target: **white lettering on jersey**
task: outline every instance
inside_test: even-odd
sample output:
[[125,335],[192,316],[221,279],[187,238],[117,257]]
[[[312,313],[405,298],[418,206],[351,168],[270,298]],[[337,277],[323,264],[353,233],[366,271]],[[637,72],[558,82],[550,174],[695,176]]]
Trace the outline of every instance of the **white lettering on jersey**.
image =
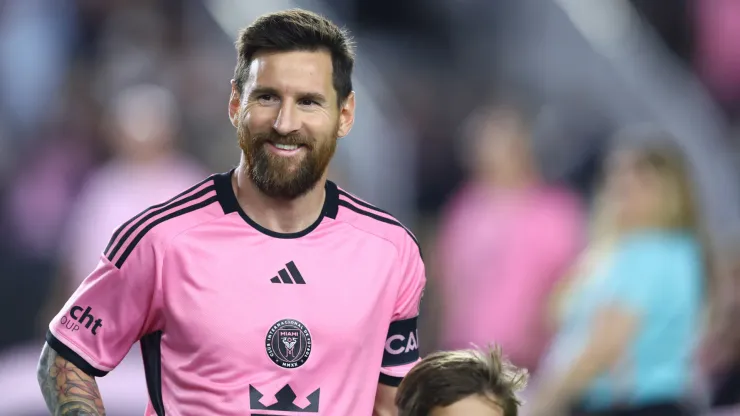
[[406,337],[399,334],[393,335],[388,338],[385,345],[385,351],[390,354],[397,355],[409,352],[418,349],[418,340],[417,342],[418,335],[417,331],[413,331]]

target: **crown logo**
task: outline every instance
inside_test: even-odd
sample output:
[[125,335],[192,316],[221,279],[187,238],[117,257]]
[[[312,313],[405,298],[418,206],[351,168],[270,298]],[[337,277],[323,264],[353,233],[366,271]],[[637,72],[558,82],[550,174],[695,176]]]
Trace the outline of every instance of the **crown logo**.
[[319,411],[319,403],[320,389],[317,389],[306,397],[310,404],[304,408],[299,407],[293,403],[297,397],[290,386],[287,384],[275,394],[277,402],[269,406],[264,406],[259,400],[264,396],[261,392],[251,385],[249,386],[250,392],[250,406],[251,410],[264,410],[287,411],[293,412],[316,413]]

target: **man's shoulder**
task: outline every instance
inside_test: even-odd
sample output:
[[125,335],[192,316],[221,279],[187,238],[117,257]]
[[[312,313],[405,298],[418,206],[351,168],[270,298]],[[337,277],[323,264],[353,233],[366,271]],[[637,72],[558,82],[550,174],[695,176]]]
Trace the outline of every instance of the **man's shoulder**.
[[419,245],[417,238],[410,229],[394,216],[388,212],[341,188],[337,188],[338,198],[338,206],[337,219],[350,224],[355,228],[370,234],[389,241],[394,244],[397,248],[401,249],[406,246],[411,245],[418,249]]
[[171,239],[185,231],[223,215],[223,211],[220,206],[216,188],[216,181],[219,175],[211,175],[167,200],[147,208],[125,222],[115,230],[104,252],[106,258],[120,268],[126,260],[137,247],[151,247],[156,250],[165,249]]

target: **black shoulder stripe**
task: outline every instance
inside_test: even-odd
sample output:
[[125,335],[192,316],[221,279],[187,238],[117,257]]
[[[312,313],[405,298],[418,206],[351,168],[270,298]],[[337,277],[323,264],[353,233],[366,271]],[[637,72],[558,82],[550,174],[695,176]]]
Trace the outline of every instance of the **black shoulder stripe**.
[[[393,215],[387,211],[386,211],[371,204],[361,200],[353,195],[341,189],[338,189],[339,194],[342,195],[351,200],[356,204],[361,206],[387,215],[393,217]],[[398,224],[406,230],[412,238],[416,241],[415,237],[407,227],[402,224],[403,223],[398,222]]]
[[120,240],[113,249],[107,256],[109,261],[113,261],[119,251],[136,230],[153,217],[181,206],[198,199],[211,192],[216,188],[213,186],[209,186],[194,194],[158,209],[150,212],[146,215],[139,219],[139,221],[129,228],[127,232],[122,236]]
[[213,177],[211,176],[184,191],[167,201],[149,207],[127,221],[116,230],[104,251],[107,257],[110,249],[121,233],[130,224],[152,210],[164,207],[198,188],[209,181],[213,181]]
[[45,338],[48,345],[60,356],[74,365],[88,375],[94,377],[102,377],[108,374],[108,372],[97,369],[90,364],[78,354],[68,347],[54,336],[51,331],[47,330]]
[[131,254],[135,247],[148,232],[159,224],[169,220],[189,213],[203,208],[218,201],[218,197],[214,196],[198,203],[176,211],[170,213],[152,222],[141,230],[138,234],[128,246],[114,266],[120,269],[129,255]]
[[357,213],[371,218],[381,222],[393,225],[400,227],[405,230],[415,243],[421,255],[421,248],[415,236],[404,226],[399,222],[395,220],[389,218],[383,217],[374,213],[364,210],[354,205],[348,201],[340,199],[338,202],[339,205],[347,208]]
[[388,215],[392,215],[386,211],[366,202],[361,200],[353,195],[341,189],[338,189],[339,194],[342,195],[351,200],[356,204],[366,208],[374,210],[382,213]]

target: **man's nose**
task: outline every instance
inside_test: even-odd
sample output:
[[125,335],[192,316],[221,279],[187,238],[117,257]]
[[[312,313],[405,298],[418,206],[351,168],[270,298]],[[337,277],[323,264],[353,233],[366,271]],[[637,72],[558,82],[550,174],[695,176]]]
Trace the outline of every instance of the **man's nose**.
[[286,101],[281,107],[273,125],[274,130],[279,134],[285,136],[300,130],[300,120],[294,105]]

